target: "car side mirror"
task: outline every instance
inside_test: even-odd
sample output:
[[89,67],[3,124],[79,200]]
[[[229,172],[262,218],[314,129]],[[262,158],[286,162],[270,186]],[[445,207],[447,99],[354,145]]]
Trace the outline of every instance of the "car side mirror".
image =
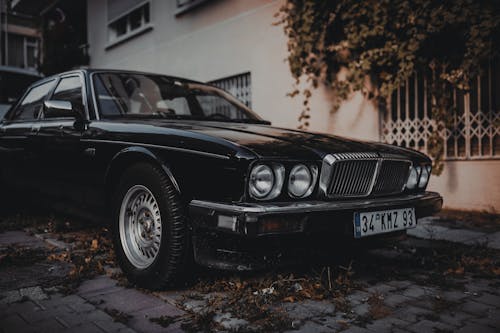
[[68,101],[56,100],[48,100],[44,102],[44,118],[76,118],[77,120],[82,118],[82,115],[80,113],[73,109],[72,103]]

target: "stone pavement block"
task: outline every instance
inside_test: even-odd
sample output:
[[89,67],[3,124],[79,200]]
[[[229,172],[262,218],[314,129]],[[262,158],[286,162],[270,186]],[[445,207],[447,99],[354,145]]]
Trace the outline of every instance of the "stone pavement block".
[[161,326],[156,323],[151,322],[149,319],[142,317],[134,317],[127,322],[127,326],[138,332],[157,333],[163,332],[171,326],[165,328]]
[[168,316],[172,317],[177,316],[184,314],[184,312],[170,304],[162,301],[162,305],[153,308],[143,309],[142,310],[130,313],[134,317],[126,324],[135,330],[139,332],[176,332],[180,331],[180,323],[173,323],[167,327],[161,327],[159,324],[151,322],[150,318],[158,318],[162,316]]
[[17,314],[13,314],[11,315],[6,317],[0,318],[0,328],[4,331],[2,332],[8,333],[13,332],[11,333],[28,332],[32,332],[34,331],[32,327],[27,323],[19,316]]
[[147,318],[157,318],[163,316],[167,316],[171,317],[180,316],[184,314],[184,311],[181,310],[167,303],[165,303],[161,305],[153,308],[144,309],[134,312],[131,313],[131,315],[136,316]]
[[301,305],[307,309],[315,316],[329,314],[331,314],[335,312],[335,306],[332,302],[326,301],[307,300],[302,302],[301,301]]
[[62,313],[59,315],[55,316],[55,319],[59,322],[64,326],[68,328],[79,326],[87,322],[87,318],[86,317],[76,313]]
[[164,291],[154,292],[153,295],[175,306],[176,305],[180,302],[181,302],[184,297],[184,295],[189,294],[189,290],[167,290],[169,291]]
[[95,310],[95,306],[87,302],[85,303],[78,303],[68,304],[68,307],[74,311],[75,312],[81,313],[88,312]]
[[356,290],[347,296],[346,298],[352,306],[353,305],[357,305],[363,303],[367,301],[370,295],[369,293],[364,291],[358,290]]
[[423,225],[419,223],[416,228],[410,229],[407,230],[407,235],[410,236],[419,238],[430,239],[442,239],[441,237],[448,232],[449,229],[444,227],[433,225],[427,224]]
[[476,323],[494,328],[498,328],[500,332],[500,308],[490,308],[484,317],[472,319],[471,321]]
[[6,305],[12,303],[18,302],[22,300],[22,297],[18,290],[10,290],[12,291],[7,291],[0,293],[0,306],[2,305]]
[[335,332],[340,331],[345,328],[345,323],[349,321],[345,319],[345,315],[339,312],[334,314],[325,315],[318,317],[311,318],[311,322],[312,321],[318,324],[326,327]]
[[500,296],[489,294],[484,294],[480,296],[473,298],[474,301],[480,303],[487,305],[491,305],[493,306],[500,307]]
[[48,299],[48,297],[44,292],[41,287],[37,286],[33,287],[21,288],[19,291],[21,297],[26,297],[32,300],[44,300]]
[[489,234],[487,236],[487,246],[495,249],[500,250],[500,232],[495,232],[497,233]]
[[421,320],[417,322],[406,327],[409,331],[417,333],[425,332],[429,332],[444,331],[453,332],[454,328],[453,326],[448,325],[444,323],[427,320]]
[[372,323],[367,325],[365,327],[371,331],[378,332],[382,332],[389,331],[396,327],[399,328],[403,328],[409,325],[408,322],[389,316],[381,319],[376,320]]
[[447,312],[439,313],[439,321],[443,323],[451,325],[455,327],[461,327],[475,317],[473,315],[460,311],[450,311],[452,312]]
[[440,296],[447,301],[456,302],[460,301],[470,296],[466,294],[461,290],[451,290],[449,291],[444,291],[440,293]]
[[98,295],[88,298],[94,304],[98,304],[98,308],[110,308],[127,313],[133,312],[156,307],[163,305],[166,303],[151,295],[145,294],[139,291],[132,289],[124,289],[111,293]]
[[113,321],[112,317],[108,318],[110,319],[93,321],[93,323],[103,331],[109,333],[114,332],[118,332],[128,327],[123,324],[123,323]]
[[[342,331],[342,333],[373,333],[373,331],[368,330],[368,329],[356,326],[352,326],[348,328],[347,329]],[[313,332],[315,331],[311,331],[309,332]],[[305,330],[304,332],[306,332]]]
[[402,292],[402,295],[407,297],[418,298],[427,294],[424,288],[420,286],[416,285],[411,285],[413,286],[410,286]]
[[91,323],[85,323],[76,327],[74,327],[68,328],[60,332],[67,333],[101,333],[105,332],[103,331],[93,323],[89,322]]
[[386,283],[396,288],[397,289],[404,289],[414,284],[414,282],[406,280],[396,280],[392,281],[388,281],[390,282]]
[[482,317],[484,318],[479,318],[471,320],[471,323],[475,323],[482,326],[485,326],[496,329],[499,331],[500,331],[500,318],[498,317]]
[[77,294],[82,295],[88,295],[93,293],[111,288],[116,287],[117,281],[110,278],[110,277],[103,275],[90,280],[85,281],[80,285],[78,289]]
[[69,304],[84,303],[87,301],[81,297],[77,295],[70,295],[66,296],[59,294],[53,294],[52,296],[51,294],[49,299],[40,301],[40,304],[45,307],[48,308],[56,306],[66,305]]
[[397,312],[396,312],[390,317],[400,319],[407,322],[411,323],[415,323],[416,322],[421,318],[427,315],[433,314],[433,311],[414,306],[410,304],[406,304],[403,306],[399,307]]
[[397,288],[389,284],[381,283],[376,285],[364,288],[364,292],[365,291],[371,294],[376,293],[382,294],[386,294],[396,289]]
[[37,248],[44,247],[47,245],[43,241],[36,238],[23,231],[7,231],[9,232],[0,233],[0,248],[15,245],[20,247],[24,247]]
[[351,311],[354,314],[361,317],[366,315],[369,313],[370,305],[367,303],[362,303],[353,307]]
[[64,305],[56,308],[51,308],[46,310],[38,309],[33,310],[35,311],[23,312],[19,312],[19,315],[26,321],[30,323],[35,324],[41,321],[47,320],[47,318],[53,318],[64,315],[69,314],[72,312],[67,306]]
[[302,326],[295,330],[286,331],[284,332],[293,333],[291,332],[300,333],[307,333],[314,332],[321,333],[332,332],[332,328],[326,327],[322,325],[311,321],[306,321]]
[[460,328],[455,331],[457,333],[496,333],[499,331],[495,329],[475,323],[469,323],[464,326]]
[[470,314],[478,316],[485,316],[490,306],[479,303],[469,300],[468,300],[461,306],[461,310]]
[[54,318],[46,318],[46,319],[37,323],[32,325],[36,330],[36,332],[59,332],[64,329],[66,328]]
[[2,314],[5,316],[13,314],[22,313],[28,313],[36,310],[40,308],[37,305],[31,301],[23,301],[25,302],[11,304],[7,305],[1,305],[0,308],[0,314]]
[[385,304],[390,307],[394,307],[393,308],[397,307],[401,304],[406,303],[412,300],[412,298],[403,295],[398,293],[393,293],[384,297],[384,304]]

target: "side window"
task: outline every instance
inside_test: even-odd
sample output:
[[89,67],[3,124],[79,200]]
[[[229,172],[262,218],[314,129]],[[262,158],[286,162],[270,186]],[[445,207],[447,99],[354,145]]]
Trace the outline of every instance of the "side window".
[[79,112],[83,113],[84,111],[83,101],[82,94],[82,87],[81,80],[79,76],[72,76],[61,79],[61,80],[57,86],[51,99],[54,100],[69,101],[72,103],[73,109]]
[[11,120],[32,120],[37,119],[39,114],[43,107],[43,103],[47,95],[53,87],[55,79],[32,88],[20,103],[17,108]]

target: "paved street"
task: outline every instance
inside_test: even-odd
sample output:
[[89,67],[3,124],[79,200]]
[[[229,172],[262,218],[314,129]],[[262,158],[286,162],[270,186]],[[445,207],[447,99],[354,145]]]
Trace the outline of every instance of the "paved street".
[[[221,274],[201,275],[200,281],[184,290],[173,290],[153,293],[129,287],[115,267],[106,267],[103,274],[84,279],[72,288],[64,287],[67,282],[65,278],[74,268],[69,260],[45,260],[63,255],[72,245],[48,236],[32,235],[24,231],[8,231],[0,234],[1,263],[0,270],[0,332],[122,332],[235,331],[348,332],[497,332],[500,328],[500,269],[499,264],[500,232],[451,228],[437,220],[425,219],[410,233],[411,237],[393,246],[369,251],[354,260],[353,266],[304,273],[302,269],[262,273],[238,277]],[[318,282],[327,281],[320,287]]]

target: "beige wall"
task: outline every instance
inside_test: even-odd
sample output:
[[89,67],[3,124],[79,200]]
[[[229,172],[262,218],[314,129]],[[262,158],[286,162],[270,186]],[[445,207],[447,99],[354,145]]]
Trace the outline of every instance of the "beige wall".
[[443,173],[438,177],[432,177],[428,189],[440,192],[443,196],[445,200],[445,207],[450,208],[459,209],[476,210],[500,213],[500,160],[489,160],[477,161],[460,161],[446,162]]
[[[203,81],[207,81],[250,71],[252,79],[252,104],[256,112],[277,126],[296,128],[298,124],[297,118],[302,108],[301,98],[291,99],[285,95],[292,90],[293,80],[286,62],[287,50],[286,39],[281,26],[272,26],[276,19],[274,15],[282,4],[283,0],[219,0],[210,2],[203,6],[178,17],[174,16],[176,0],[151,0],[153,30],[107,50],[106,8],[104,0],[88,0],[88,33],[92,67],[134,69],[181,76]],[[446,206],[450,208],[500,210],[500,161],[480,162],[449,162],[442,177],[432,179],[430,188],[444,194]],[[369,140],[379,140],[379,116],[376,107],[359,94],[355,94],[333,115],[331,111],[332,92],[325,88],[315,91],[311,104],[312,113],[311,130]]]

